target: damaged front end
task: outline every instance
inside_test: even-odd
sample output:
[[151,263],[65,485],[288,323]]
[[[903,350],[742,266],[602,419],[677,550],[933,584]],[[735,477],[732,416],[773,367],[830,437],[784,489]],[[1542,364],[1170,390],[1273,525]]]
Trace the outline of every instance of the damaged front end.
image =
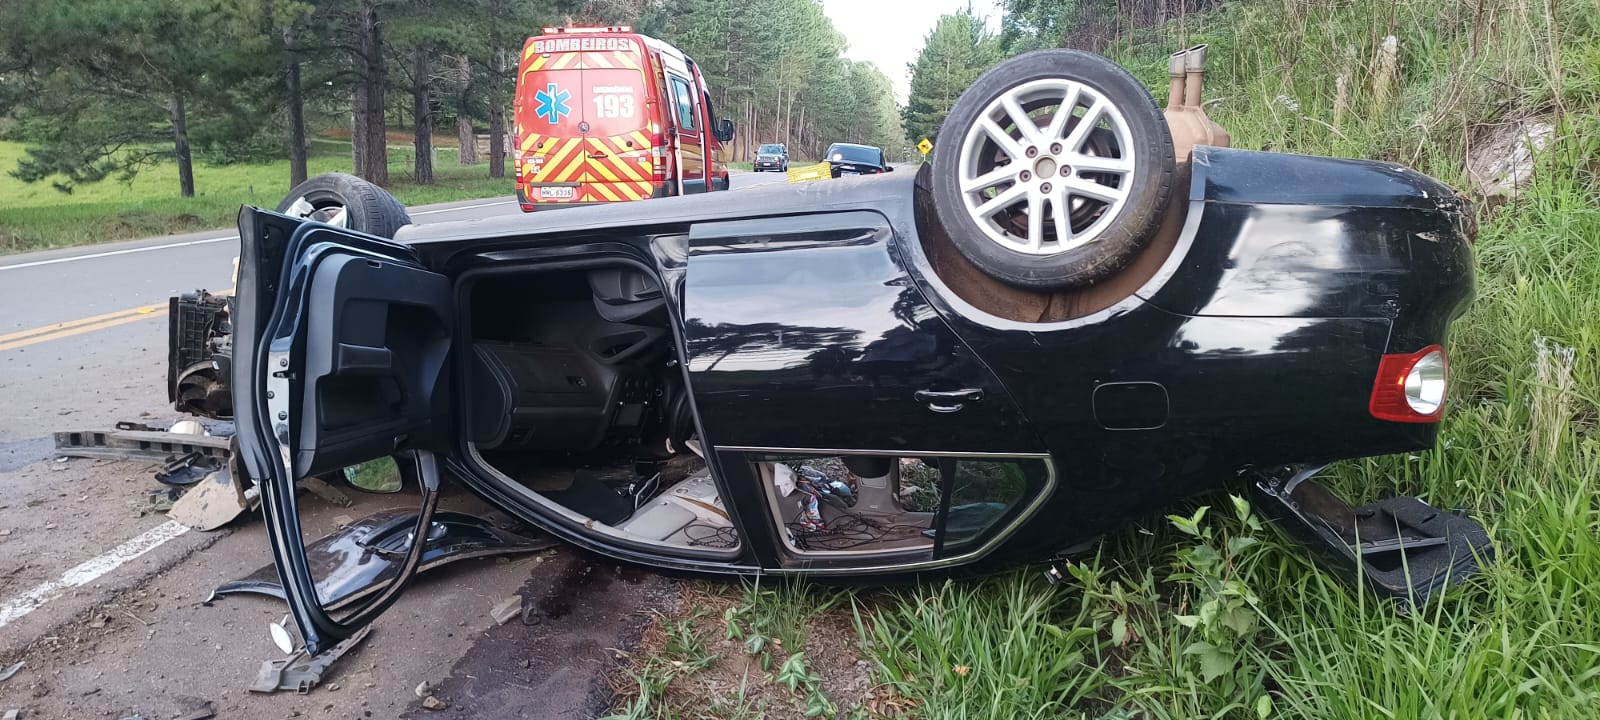
[[199,291],[169,298],[168,399],[178,411],[212,418],[229,419],[234,414],[230,383],[232,342],[232,297]]
[[1495,548],[1484,526],[1459,511],[1442,511],[1417,498],[1403,495],[1355,508],[1312,479],[1322,466],[1289,466],[1255,473],[1248,479],[1258,506],[1293,538],[1309,547],[1320,564],[1343,577],[1356,577],[1378,596],[1399,600],[1407,610],[1422,607],[1437,593],[1466,581],[1494,562]]

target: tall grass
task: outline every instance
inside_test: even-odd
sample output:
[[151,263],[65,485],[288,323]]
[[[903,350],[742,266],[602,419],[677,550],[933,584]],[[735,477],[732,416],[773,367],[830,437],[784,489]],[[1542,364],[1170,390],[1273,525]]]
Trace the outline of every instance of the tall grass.
[[[1550,0],[1266,0],[1235,3],[1186,23],[1187,38],[1160,31],[1125,39],[1111,54],[1159,88],[1168,51],[1195,42],[1212,42],[1211,111],[1241,147],[1397,161],[1466,188],[1463,158],[1496,125],[1536,115],[1557,125],[1557,137],[1521,198],[1481,215],[1476,301],[1453,328],[1453,395],[1438,447],[1426,453],[1352,461],[1331,467],[1325,479],[1354,499],[1414,493],[1441,507],[1464,507],[1486,523],[1498,546],[1498,563],[1484,574],[1409,616],[1312,566],[1305,552],[1213,495],[1204,518],[1145,523],[1108,539],[1098,556],[1074,564],[1067,588],[1044,586],[1029,572],[977,584],[918,588],[861,614],[885,681],[922,703],[918,715],[932,718],[999,717],[1600,718],[1600,347],[1600,3]],[[1399,61],[1386,98],[1379,96],[1380,46],[1389,34],[1399,39]],[[971,666],[968,676],[952,675],[954,665]]]

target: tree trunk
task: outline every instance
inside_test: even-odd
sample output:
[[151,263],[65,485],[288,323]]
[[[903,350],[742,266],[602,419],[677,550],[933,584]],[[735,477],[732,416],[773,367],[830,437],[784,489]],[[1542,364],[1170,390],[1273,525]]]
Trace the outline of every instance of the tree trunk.
[[506,109],[504,105],[498,104],[492,107],[489,122],[489,178],[503,178],[505,174],[505,117]]
[[301,81],[301,69],[298,55],[292,48],[293,41],[291,31],[285,30],[285,40],[291,47],[286,72],[287,107],[288,119],[288,157],[290,165],[290,186],[292,187],[305,181],[308,175],[307,162],[307,146],[305,130]]
[[459,151],[458,156],[458,164],[463,165],[473,165],[480,162],[477,151],[474,128],[470,119],[464,115],[458,117],[457,123]]
[[[471,119],[468,93],[464,89],[457,115],[458,144],[458,164],[463,165],[474,165],[480,161],[477,152],[475,135]],[[464,54],[459,57],[459,69],[464,87],[471,88],[471,67],[469,55]]]
[[194,197],[195,187],[191,151],[187,129],[184,96],[180,93],[174,93],[171,106],[171,119],[173,131],[175,156],[179,173],[180,193],[182,197]]
[[432,157],[432,127],[428,49],[424,46],[418,46],[413,53],[413,105],[415,125],[414,142],[415,151],[414,182],[421,185],[430,185],[434,183]]
[[368,181],[381,186],[389,185],[385,112],[385,63],[381,21],[376,0],[365,0],[360,10],[360,45],[363,65],[362,80],[366,127],[363,163],[358,174]]
[[351,136],[352,172],[359,174],[364,171],[366,159],[367,127],[365,92],[362,87],[358,86],[352,91],[351,102]]

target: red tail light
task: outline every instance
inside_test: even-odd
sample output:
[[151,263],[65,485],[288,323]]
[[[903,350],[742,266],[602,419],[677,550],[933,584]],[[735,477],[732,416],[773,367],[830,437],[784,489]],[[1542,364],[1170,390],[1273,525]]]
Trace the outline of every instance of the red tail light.
[[652,164],[652,182],[660,183],[667,181],[668,175],[664,137],[659,132],[650,136]]
[[1448,359],[1440,345],[1432,345],[1410,354],[1386,354],[1381,359],[1368,409],[1373,417],[1387,421],[1413,423],[1435,423],[1441,419],[1448,380]]

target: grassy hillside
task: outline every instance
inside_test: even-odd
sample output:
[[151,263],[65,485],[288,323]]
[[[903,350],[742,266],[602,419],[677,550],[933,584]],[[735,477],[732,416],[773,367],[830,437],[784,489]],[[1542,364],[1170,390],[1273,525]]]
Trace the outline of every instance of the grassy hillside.
[[[1452,395],[1439,447],[1428,453],[1341,463],[1326,478],[1353,500],[1413,493],[1442,508],[1464,507],[1490,527],[1501,557],[1492,570],[1409,617],[1313,567],[1307,555],[1224,493],[1199,499],[1177,519],[1151,518],[1107,539],[1096,556],[1076,562],[1066,585],[1048,586],[1035,569],[980,583],[958,583],[843,597],[819,590],[835,607],[854,608],[862,652],[874,661],[875,708],[925,718],[1589,718],[1600,717],[1600,323],[1600,19],[1600,4],[1586,1],[1478,0],[1258,0],[1230,3],[1212,16],[1186,18],[1186,31],[1122,39],[1111,54],[1157,88],[1163,85],[1166,53],[1194,42],[1212,42],[1211,109],[1240,147],[1398,161],[1465,188],[1464,155],[1494,125],[1534,115],[1556,124],[1556,140],[1522,198],[1480,214],[1477,300],[1454,327]],[[1377,49],[1391,33],[1399,39],[1399,61],[1385,98]],[[801,595],[778,617],[800,617],[819,600]],[[645,675],[645,692],[661,692],[662,678]],[[746,604],[771,603],[770,593],[750,592]]]
[[[8,174],[24,154],[23,145],[0,141],[0,254],[61,246],[93,243],[231,226],[241,203],[275,207],[288,190],[288,161],[221,166],[195,165],[196,197],[179,198],[176,167],[169,163],[143,171],[131,183],[112,180],[76,186],[70,194],[59,192],[47,182],[25,184]],[[486,165],[457,166],[454,148],[439,148],[435,170],[436,184],[420,187],[407,182],[412,162],[410,151],[390,149],[391,190],[408,205],[511,194],[511,178],[489,180]],[[313,143],[309,174],[351,171],[349,142],[319,140]]]

